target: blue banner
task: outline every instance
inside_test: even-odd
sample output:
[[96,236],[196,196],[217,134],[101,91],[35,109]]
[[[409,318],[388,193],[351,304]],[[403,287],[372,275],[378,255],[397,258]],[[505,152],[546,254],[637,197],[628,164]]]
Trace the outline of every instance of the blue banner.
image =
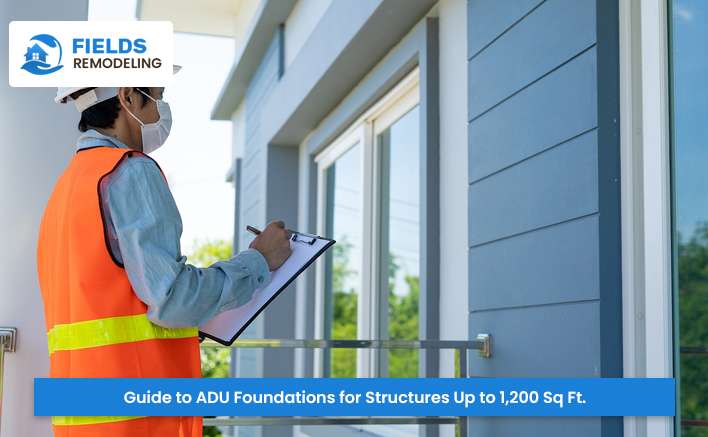
[[573,379],[458,378],[278,378],[160,379],[144,378],[130,379],[37,378],[34,385],[35,415],[40,416],[675,416],[675,380],[663,378],[634,379],[624,378],[611,379],[599,378]]

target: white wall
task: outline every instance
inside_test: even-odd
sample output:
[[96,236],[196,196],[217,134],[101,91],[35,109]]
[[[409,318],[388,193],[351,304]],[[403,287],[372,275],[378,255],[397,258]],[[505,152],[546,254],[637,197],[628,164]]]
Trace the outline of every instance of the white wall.
[[[438,5],[439,19],[440,112],[440,271],[440,338],[446,340],[466,340],[468,336],[468,187],[467,89],[466,0],[441,0]],[[449,351],[442,351],[440,358],[441,377],[454,377],[454,355]],[[455,436],[454,425],[440,425],[440,436]]]
[[[466,7],[465,0],[441,0],[439,6],[440,119],[440,209],[441,213],[440,296],[440,338],[446,340],[466,340],[468,329],[468,249],[467,245],[468,213],[467,180],[468,170],[467,123]],[[454,367],[451,353],[441,355],[441,370],[444,376],[453,376]]]
[[298,53],[330,4],[332,0],[298,0],[285,23],[285,67],[287,71],[287,68],[296,57]]
[[[312,169],[311,159],[307,149],[306,140],[299,146],[298,175],[298,228],[306,232],[315,230],[316,223],[310,223],[310,211],[316,208],[317,199],[311,199],[311,182],[310,177]],[[307,274],[299,277],[296,283],[295,314],[295,339],[312,338],[312,316],[314,312],[314,272],[307,272]],[[310,377],[312,371],[311,366],[313,351],[298,348],[295,352],[294,377]]]
[[[9,437],[20,436],[45,437],[51,435],[49,417],[35,418],[33,414],[33,378],[48,376],[48,358],[43,307],[36,274],[36,240],[41,214],[57,177],[71,158],[77,133],[78,115],[73,105],[60,106],[54,103],[55,88],[12,88],[8,86],[7,67],[0,70],[0,130],[2,134],[0,168],[0,238],[3,246],[0,255],[0,326],[18,327],[17,353],[6,354],[1,435]],[[4,30],[0,34],[0,59],[7,65],[7,24],[14,20],[84,20],[87,16],[87,0],[66,0],[59,2],[38,0],[0,1],[0,16]]]

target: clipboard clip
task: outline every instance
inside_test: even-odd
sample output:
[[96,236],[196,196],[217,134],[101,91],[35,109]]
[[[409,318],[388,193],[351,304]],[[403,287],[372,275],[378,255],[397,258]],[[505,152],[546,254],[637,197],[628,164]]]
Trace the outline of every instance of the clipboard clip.
[[317,241],[318,237],[313,235],[301,233],[299,232],[293,232],[292,234],[291,241],[296,242],[304,243],[305,244],[312,245]]

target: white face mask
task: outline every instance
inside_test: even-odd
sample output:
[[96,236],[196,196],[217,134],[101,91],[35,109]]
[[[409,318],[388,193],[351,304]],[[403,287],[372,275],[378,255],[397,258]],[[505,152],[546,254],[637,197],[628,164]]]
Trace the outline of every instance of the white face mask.
[[159,100],[152,97],[141,90],[137,90],[156,103],[159,115],[159,119],[153,123],[144,123],[129,110],[125,108],[128,113],[141,124],[141,131],[143,152],[147,154],[156,150],[164,144],[171,130],[172,120],[171,112],[169,104],[161,99]]

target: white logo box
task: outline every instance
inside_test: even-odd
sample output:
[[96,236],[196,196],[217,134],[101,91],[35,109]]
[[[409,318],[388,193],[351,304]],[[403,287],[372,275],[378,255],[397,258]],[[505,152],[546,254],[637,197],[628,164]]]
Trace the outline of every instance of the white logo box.
[[[168,86],[172,80],[174,51],[173,24],[168,21],[12,21],[8,25],[9,39],[9,85],[15,87],[68,87],[91,86],[101,87],[134,86]],[[47,74],[34,74],[27,70],[44,72],[56,66],[59,55],[58,46],[45,43],[54,39],[61,45],[61,68]],[[100,68],[75,68],[75,59],[79,59],[84,67],[89,66],[91,62],[100,62]],[[37,35],[50,35],[53,39],[42,37],[39,41],[31,39]],[[146,48],[142,54],[132,50],[135,46]],[[74,54],[74,39],[79,39],[78,51]],[[127,64],[134,68],[125,68],[116,64]],[[118,52],[130,47],[131,51],[123,53]],[[156,59],[161,60],[158,68]],[[88,50],[83,49],[88,45]]]

